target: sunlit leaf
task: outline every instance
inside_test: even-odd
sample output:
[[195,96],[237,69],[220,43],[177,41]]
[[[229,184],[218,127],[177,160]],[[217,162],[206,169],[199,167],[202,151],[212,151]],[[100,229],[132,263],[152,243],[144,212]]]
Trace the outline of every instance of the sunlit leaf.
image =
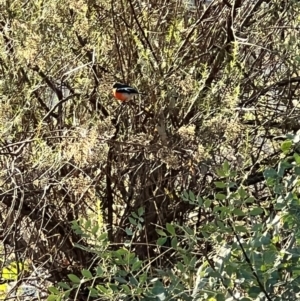
[[283,142],[282,141],[281,148],[282,152],[285,154],[287,154],[290,150],[292,146],[293,142],[291,140],[287,140]]
[[98,231],[99,229],[99,224],[98,223],[94,226],[93,227],[91,231],[94,236]]
[[47,301],[61,301],[61,298],[59,296],[55,295],[50,295],[47,297]]

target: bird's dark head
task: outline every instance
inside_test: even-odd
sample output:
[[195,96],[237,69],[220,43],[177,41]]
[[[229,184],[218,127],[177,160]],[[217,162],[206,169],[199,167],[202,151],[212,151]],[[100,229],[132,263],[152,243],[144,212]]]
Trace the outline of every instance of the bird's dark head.
[[123,84],[122,84],[118,82],[116,82],[113,86],[113,88],[122,88],[128,86]]

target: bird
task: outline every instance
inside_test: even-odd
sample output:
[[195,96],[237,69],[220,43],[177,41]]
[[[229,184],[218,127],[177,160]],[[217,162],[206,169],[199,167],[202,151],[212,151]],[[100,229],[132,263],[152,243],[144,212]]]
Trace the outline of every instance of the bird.
[[143,96],[143,93],[141,93],[137,90],[135,88],[131,87],[128,85],[120,83],[115,83],[113,86],[113,94],[115,98],[122,102],[126,102],[130,100],[135,96],[139,94],[142,94]]

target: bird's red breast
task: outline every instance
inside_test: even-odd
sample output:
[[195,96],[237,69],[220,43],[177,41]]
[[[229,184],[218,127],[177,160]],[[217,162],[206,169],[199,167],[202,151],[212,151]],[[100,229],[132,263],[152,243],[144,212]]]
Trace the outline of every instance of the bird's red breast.
[[113,94],[115,98],[123,102],[126,101],[128,101],[136,95],[142,93],[140,93],[135,89],[127,85],[119,83],[115,83],[113,86]]
[[115,98],[123,102],[123,101],[127,101],[131,99],[130,98],[133,96],[126,93],[117,91],[117,89],[113,89],[113,94]]

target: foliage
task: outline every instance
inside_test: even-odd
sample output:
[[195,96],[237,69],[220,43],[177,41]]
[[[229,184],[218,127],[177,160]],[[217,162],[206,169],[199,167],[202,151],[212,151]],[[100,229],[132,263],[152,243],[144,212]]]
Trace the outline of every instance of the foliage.
[[[132,294],[149,298],[155,290],[168,298],[189,298],[192,292],[198,295],[198,281],[209,298],[219,298],[227,292],[226,298],[240,290],[248,298],[255,298],[261,283],[269,296],[284,296],[297,281],[296,272],[289,265],[295,264],[297,232],[293,227],[297,222],[297,162],[294,149],[299,128],[299,35],[300,5],[298,1],[264,0],[193,1],[135,0],[105,1],[69,0],[33,1],[0,1],[0,64],[1,68],[0,87],[0,235],[4,251],[1,259],[4,266],[21,258],[31,263],[30,269],[36,266],[49,272],[50,283],[66,283],[71,289],[74,276],[94,279],[100,264],[106,266],[100,284],[109,298],[126,292],[107,286],[118,271],[126,271],[125,281]],[[146,94],[123,106],[113,101],[110,90],[115,81],[130,83]],[[77,288],[70,291],[70,299],[80,297],[86,286],[76,282]],[[278,263],[279,272],[270,272],[270,257]],[[134,264],[141,265],[132,276],[127,273]],[[245,282],[235,283],[246,272]],[[279,282],[293,281],[284,288]],[[287,134],[295,135],[294,140],[286,139]],[[275,228],[277,219],[284,227]],[[194,269],[187,268],[189,260],[193,263]],[[138,278],[146,272],[147,281]],[[99,252],[106,255],[99,263]],[[181,262],[183,270],[176,266],[176,262]],[[130,277],[141,282],[139,287]],[[255,267],[256,278],[250,266]],[[286,179],[292,173],[295,178]]]
[[[38,298],[43,297],[45,298],[46,295],[45,290],[43,293],[40,289],[40,281],[41,280],[37,281],[37,276],[41,276],[38,268],[36,272],[30,271],[30,262],[20,262],[12,261],[4,267],[2,262],[1,276],[0,295],[0,300],[15,299],[19,300],[19,298],[22,300],[30,300],[34,297]],[[21,279],[25,279],[28,281],[18,281]]]
[[[166,229],[156,228],[159,237],[156,243],[159,253],[156,260],[169,255],[168,265],[162,264],[160,269],[151,269],[151,262],[143,261],[130,250],[133,246],[129,243],[125,244],[116,251],[111,251],[107,248],[103,249],[103,243],[89,251],[98,254],[98,265],[96,270],[82,270],[80,278],[73,274],[68,275],[71,284],[63,283],[58,284],[62,291],[54,287],[50,288],[52,294],[48,300],[57,300],[82,286],[88,283],[88,291],[91,299],[99,297],[103,300],[140,300],[236,300],[296,300],[300,292],[299,285],[299,215],[300,203],[298,198],[300,170],[300,156],[295,150],[292,140],[286,140],[281,146],[290,145],[289,154],[279,162],[277,169],[266,168],[264,172],[265,181],[273,197],[268,200],[257,200],[251,196],[251,192],[233,180],[236,174],[226,161],[217,173],[224,176],[222,181],[215,182],[216,186],[222,188],[225,192],[216,194],[212,200],[195,195],[190,191],[183,194],[182,198],[201,211],[202,219],[209,218],[210,222],[199,228],[184,225],[166,223]],[[138,231],[143,227],[143,211],[141,207],[138,213],[133,213],[130,218],[132,226]],[[133,236],[134,232],[127,232],[129,236]],[[99,241],[104,239],[103,235]]]

